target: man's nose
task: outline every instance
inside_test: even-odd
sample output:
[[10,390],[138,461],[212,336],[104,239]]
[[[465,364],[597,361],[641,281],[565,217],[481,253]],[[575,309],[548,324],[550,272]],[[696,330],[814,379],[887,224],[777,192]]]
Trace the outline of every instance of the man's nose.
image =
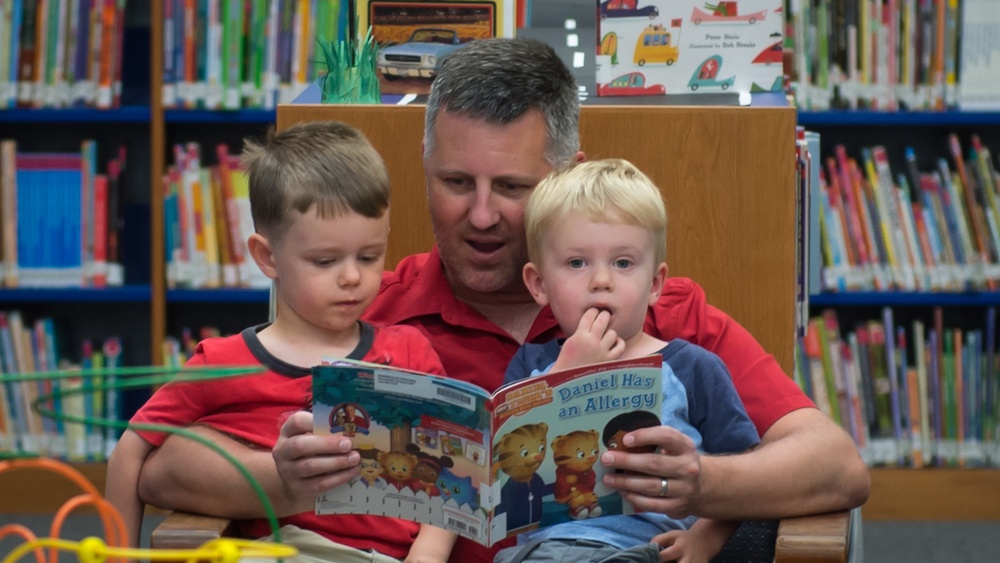
[[475,228],[485,230],[496,224],[499,220],[499,213],[496,207],[496,201],[492,189],[490,185],[477,185],[471,204],[469,215],[470,221]]

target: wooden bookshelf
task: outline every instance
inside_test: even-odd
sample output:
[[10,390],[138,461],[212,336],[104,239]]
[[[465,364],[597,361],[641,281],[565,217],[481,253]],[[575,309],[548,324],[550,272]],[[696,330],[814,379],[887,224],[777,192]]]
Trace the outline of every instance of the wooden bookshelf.
[[862,509],[863,518],[867,520],[929,521],[951,520],[958,521],[1000,521],[1000,469],[899,469],[879,468],[872,470],[872,490],[870,499]]

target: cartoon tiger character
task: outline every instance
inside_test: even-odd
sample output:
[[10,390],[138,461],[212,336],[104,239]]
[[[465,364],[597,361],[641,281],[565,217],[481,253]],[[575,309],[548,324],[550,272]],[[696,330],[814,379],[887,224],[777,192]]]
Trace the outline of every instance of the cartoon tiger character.
[[510,477],[501,488],[501,499],[496,514],[506,513],[507,530],[510,531],[539,522],[542,516],[542,499],[547,492],[543,479],[536,473],[546,456],[548,426],[545,422],[520,426],[501,438],[495,447],[498,468]]
[[567,505],[570,516],[575,519],[601,516],[602,510],[598,503],[598,498],[594,491],[596,480],[596,474],[592,468],[599,455],[599,433],[595,430],[569,432],[569,434],[557,436],[552,442],[553,460],[557,466],[554,487],[554,495],[557,502]]
[[384,477],[387,483],[399,490],[410,486],[412,478],[413,470],[417,463],[417,457],[408,453],[396,451],[379,452],[378,459],[382,466],[384,473]]

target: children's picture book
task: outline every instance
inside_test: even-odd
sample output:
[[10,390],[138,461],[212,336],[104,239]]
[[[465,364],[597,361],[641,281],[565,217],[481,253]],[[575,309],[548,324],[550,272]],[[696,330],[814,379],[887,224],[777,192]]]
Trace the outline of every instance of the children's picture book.
[[313,368],[313,411],[317,435],[341,434],[351,437],[362,458],[360,474],[353,481],[319,495],[315,504],[316,514],[367,514],[403,518],[444,528],[488,546],[511,535],[563,522],[631,512],[618,493],[604,486],[600,455],[609,449],[622,449],[621,436],[634,429],[661,424],[662,356],[610,362],[525,378],[490,393],[464,381],[374,364],[341,361]]
[[514,24],[514,0],[441,0],[429,2],[414,0],[361,0],[356,4],[357,18],[356,36],[364,37],[370,26],[372,36],[380,49],[377,64],[381,93],[386,94],[427,94],[444,58],[463,44],[478,39],[497,37],[512,37]]
[[778,0],[743,0],[727,1],[681,0],[601,0],[598,6],[597,90],[599,96],[667,95],[684,93],[753,92],[781,91],[783,71],[783,3]]

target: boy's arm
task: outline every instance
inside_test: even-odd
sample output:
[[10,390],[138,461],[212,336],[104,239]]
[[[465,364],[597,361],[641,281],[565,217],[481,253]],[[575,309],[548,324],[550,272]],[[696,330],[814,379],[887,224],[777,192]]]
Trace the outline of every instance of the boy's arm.
[[458,536],[454,533],[431,525],[423,524],[412,546],[404,563],[446,563]]
[[154,447],[131,430],[125,430],[108,459],[105,498],[120,512],[126,527],[128,545],[134,547],[139,546],[139,536],[143,519],[144,503],[139,499],[138,488],[139,477],[144,461]]
[[[312,510],[316,495],[348,481],[360,470],[360,459],[350,440],[339,435],[319,436],[312,433],[312,415],[306,411],[291,415],[283,426],[273,452],[253,449],[214,430],[198,426],[188,429],[219,445],[237,458],[259,482],[273,504],[278,516],[286,516]],[[208,452],[205,446],[181,436],[171,436],[146,460],[139,481],[139,495],[145,502],[160,507],[230,518],[257,518],[265,516],[264,508],[253,489],[239,470],[222,457]]]
[[660,560],[665,561],[675,561],[682,563],[707,562],[720,552],[728,540],[739,527],[740,521],[723,521],[701,518],[696,521],[689,530],[676,530],[655,536],[652,541],[664,548],[660,553]]

